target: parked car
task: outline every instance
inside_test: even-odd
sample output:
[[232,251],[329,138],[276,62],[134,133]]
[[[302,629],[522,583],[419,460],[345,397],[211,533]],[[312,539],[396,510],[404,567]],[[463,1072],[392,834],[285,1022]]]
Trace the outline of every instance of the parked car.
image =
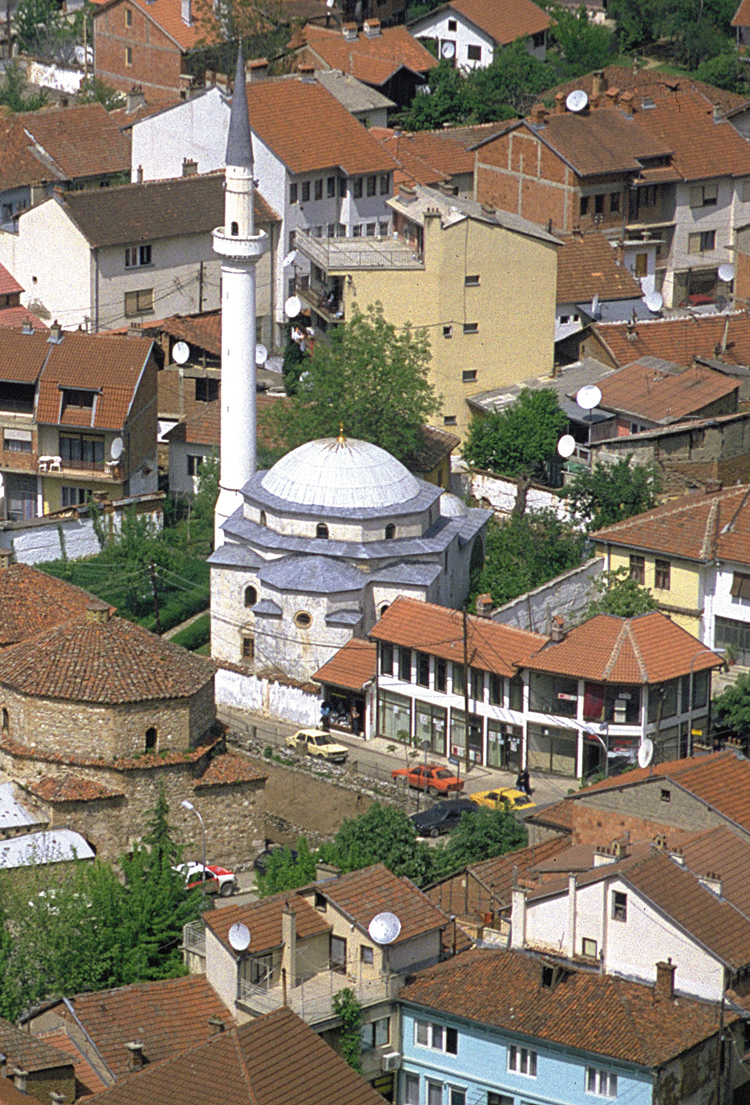
[[201,888],[206,893],[219,895],[223,897],[231,896],[239,891],[239,884],[235,873],[230,870],[218,865],[206,864],[205,879],[203,873],[203,864],[195,862],[185,862],[174,869],[184,876],[188,889]]
[[255,859],[253,863],[253,868],[258,874],[265,875],[268,869],[268,863],[269,859],[272,854],[285,848],[290,853],[293,865],[298,862],[298,854],[296,850],[280,844],[272,844],[261,852]]
[[477,792],[471,795],[472,799],[481,806],[493,809],[502,808],[505,804],[512,811],[533,808],[537,805],[522,791],[515,788],[500,788],[492,790]]
[[394,780],[407,777],[409,786],[424,791],[435,797],[453,792],[461,792],[464,787],[464,781],[456,776],[453,771],[443,765],[429,764],[423,764],[405,768],[397,769],[392,771],[392,776]]
[[344,763],[348,756],[348,750],[345,745],[338,744],[332,740],[330,734],[322,730],[309,728],[300,730],[286,739],[286,747],[335,763]]
[[435,838],[454,829],[465,814],[479,811],[479,806],[470,799],[456,799],[439,803],[429,809],[413,814],[410,818],[420,836],[429,836]]

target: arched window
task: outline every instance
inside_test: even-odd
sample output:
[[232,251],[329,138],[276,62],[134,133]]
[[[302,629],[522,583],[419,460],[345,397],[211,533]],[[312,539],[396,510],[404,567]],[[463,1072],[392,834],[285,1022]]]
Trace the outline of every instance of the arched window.
[[145,737],[145,750],[147,753],[156,751],[157,747],[157,731],[156,727],[150,727],[146,730]]
[[396,527],[394,523],[387,523],[385,530],[385,538],[388,540],[395,538],[396,532]]
[[9,713],[6,707],[2,707],[2,734],[6,737],[9,733]]
[[239,230],[238,224],[235,220],[231,224],[231,236],[238,236]]
[[389,604],[383,604],[380,608],[379,612],[379,616],[382,617],[386,612],[389,607]]
[[329,533],[327,524],[323,523],[318,523],[316,527],[316,538],[325,539],[329,538]]
[[267,526],[267,517],[265,511],[260,511],[260,525]]
[[310,627],[312,623],[312,616],[307,612],[303,611],[299,611],[294,618],[295,625],[299,628],[305,629]]
[[254,586],[250,585],[245,588],[244,597],[244,604],[246,608],[254,606],[258,600],[258,594],[257,590]]

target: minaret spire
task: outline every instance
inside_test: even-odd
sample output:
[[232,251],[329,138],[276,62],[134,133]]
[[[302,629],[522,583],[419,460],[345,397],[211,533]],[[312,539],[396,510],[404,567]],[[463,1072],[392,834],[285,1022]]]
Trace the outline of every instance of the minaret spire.
[[242,504],[241,490],[254,473],[256,465],[256,288],[255,267],[266,247],[266,234],[255,232],[252,134],[249,121],[243,51],[240,43],[230,117],[226,154],[224,226],[213,231],[213,248],[222,258],[221,458],[220,489],[215,518],[215,547],[224,543],[223,524]]

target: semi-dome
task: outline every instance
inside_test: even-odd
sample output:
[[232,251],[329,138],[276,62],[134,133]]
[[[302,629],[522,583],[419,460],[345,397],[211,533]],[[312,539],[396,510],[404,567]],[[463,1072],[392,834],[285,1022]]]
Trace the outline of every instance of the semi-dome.
[[292,504],[307,506],[347,508],[388,508],[408,501],[419,494],[420,486],[417,480],[396,458],[374,444],[354,439],[330,438],[308,442],[284,456],[263,477],[261,485],[266,491]]

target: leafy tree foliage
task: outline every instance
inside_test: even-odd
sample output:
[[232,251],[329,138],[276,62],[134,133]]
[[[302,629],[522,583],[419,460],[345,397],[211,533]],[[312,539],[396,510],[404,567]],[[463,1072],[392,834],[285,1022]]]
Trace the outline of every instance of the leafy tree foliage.
[[291,397],[295,396],[299,389],[300,376],[307,370],[310,360],[310,355],[301,349],[300,344],[289,338],[284,351],[282,365],[282,372],[286,394]]
[[564,490],[572,516],[585,524],[590,532],[649,510],[655,506],[660,484],[658,471],[652,466],[632,465],[632,455],[617,461],[615,465],[595,464],[591,470],[579,473]]
[[78,100],[82,103],[100,102],[108,112],[125,106],[125,96],[96,76],[91,76],[82,81],[79,89]]
[[489,66],[475,70],[465,81],[464,112],[472,122],[480,123],[511,118],[526,114],[542,93],[553,83],[557,75],[550,67],[529,53],[523,41],[517,41],[505,47],[496,49],[492,62]]
[[0,85],[0,104],[7,108],[12,112],[24,112],[35,111],[47,104],[47,94],[42,90],[29,91],[27,82],[21,70],[17,64],[13,63],[6,67],[5,73]]
[[423,842],[418,840],[414,825],[403,812],[391,806],[374,804],[362,817],[345,820],[332,844],[324,844],[319,851],[319,858],[340,867],[345,873],[381,862],[396,875],[408,877],[420,886],[429,882],[433,871],[431,849]]
[[739,676],[734,684],[726,688],[713,702],[713,710],[715,718],[723,724],[730,734],[743,740],[747,740],[750,729],[750,673],[744,673]]
[[[401,117],[401,123],[407,130],[440,129],[443,125],[460,123],[469,120],[469,105],[467,97],[467,81],[459,70],[445,60],[441,60],[437,66],[430,71],[428,85],[418,90],[410,106]],[[500,117],[507,118],[509,114]]]
[[295,863],[290,849],[286,847],[274,850],[269,857],[266,872],[256,875],[256,891],[261,898],[286,890],[306,885],[314,881],[316,876],[316,856],[310,851],[306,838],[300,837],[297,843],[297,861]]
[[427,378],[430,362],[430,347],[425,332],[407,326],[400,331],[385,319],[381,303],[377,303],[362,311],[354,304],[350,321],[334,330],[330,345],[319,341],[296,394],[290,404],[274,404],[263,420],[263,431],[284,442],[291,448],[313,439],[336,436],[342,423],[346,436],[373,442],[401,459],[418,445],[421,428],[439,408],[439,402]]
[[702,62],[697,68],[695,75],[700,80],[719,88],[745,95],[748,93],[748,84],[747,63],[742,61],[734,48]]
[[547,388],[535,390],[524,389],[514,404],[501,412],[492,413],[482,418],[475,418],[470,425],[463,449],[463,456],[472,464],[499,474],[513,477],[524,476],[545,478],[550,457],[554,455],[559,438],[567,429],[567,416],[560,410],[555,392]]
[[649,590],[630,577],[626,568],[621,568],[614,571],[604,572],[593,582],[592,588],[596,595],[588,605],[587,616],[603,613],[626,617],[631,617],[658,609],[657,601]]
[[615,51],[615,39],[608,27],[590,22],[585,6],[581,5],[576,11],[556,5],[550,10],[555,20],[549,32],[552,40],[558,47],[560,56],[557,66],[557,74],[560,80],[571,79],[595,69],[604,67],[611,61]]
[[582,562],[585,540],[584,535],[549,510],[513,516],[503,524],[491,520],[488,530],[484,566],[472,597],[487,592],[492,595],[493,604],[500,605],[574,567]]
[[361,1034],[362,1022],[362,1008],[354,992],[349,988],[345,988],[334,994],[333,1003],[334,1012],[343,1019],[339,1039],[343,1058],[353,1069],[361,1073],[362,1069],[362,1038]]
[[500,809],[494,810],[482,808],[476,812],[463,817],[456,828],[451,834],[437,862],[446,875],[459,870],[468,864],[495,857],[527,845],[527,830],[510,810]]

